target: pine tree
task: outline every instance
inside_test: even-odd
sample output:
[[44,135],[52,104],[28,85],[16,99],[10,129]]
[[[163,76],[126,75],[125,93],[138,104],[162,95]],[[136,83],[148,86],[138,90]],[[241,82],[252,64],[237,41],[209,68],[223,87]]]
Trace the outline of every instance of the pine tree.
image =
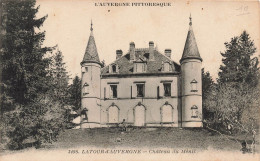
[[69,103],[72,107],[74,111],[78,111],[76,110],[80,109],[81,105],[81,81],[79,77],[77,76],[75,76],[74,80],[73,78],[73,82],[70,86],[69,89],[70,103]]
[[[7,139],[9,148],[14,149],[20,149],[26,147],[26,142],[34,142],[36,146],[40,146],[42,142],[53,141],[63,127],[64,119],[64,109],[59,100],[54,99],[50,94],[52,89],[53,79],[49,73],[49,67],[51,63],[51,59],[45,55],[54,48],[42,47],[45,36],[45,32],[38,31],[47,17],[47,16],[38,19],[35,17],[40,7],[35,7],[35,0],[24,0],[12,1],[4,0],[2,4],[1,43],[2,41],[0,52],[2,77],[1,84],[1,102],[4,106],[1,105],[1,130],[2,136],[8,136],[9,139]],[[9,108],[2,111],[2,107]],[[57,55],[57,61],[59,58]]]
[[52,93],[50,93],[53,97],[55,99],[63,104],[65,104],[68,93],[69,76],[63,59],[64,59],[64,56],[63,56],[61,51],[58,48],[58,50],[54,55],[52,59],[51,69],[50,70],[50,74],[52,85],[52,90],[49,91]]
[[251,86],[256,86],[257,82],[258,68],[258,60],[255,56],[254,58],[253,56],[256,51],[256,48],[248,33],[245,31],[238,37],[236,37],[232,38],[230,42],[226,42],[225,44],[226,48],[225,52],[220,54],[225,58],[222,59],[223,65],[220,66],[220,69],[218,82],[221,83],[230,82],[245,83],[253,85]]
[[45,70],[49,64],[49,59],[44,57],[47,52],[52,48],[42,47],[42,44],[44,40],[45,34],[44,32],[36,32],[35,30],[40,28],[47,17],[47,16],[41,17],[43,18],[36,19],[36,14],[39,8],[35,8],[35,1],[31,0],[20,0],[18,1],[4,1],[3,4],[3,16],[2,14],[3,21],[1,25],[2,29],[1,35],[2,39],[1,58],[2,64],[2,83],[8,87],[5,92],[14,99],[16,103],[21,104],[25,104],[36,98],[38,93],[42,93],[46,91],[48,87],[45,81],[45,77],[47,73]]
[[208,119],[212,117],[212,113],[211,112],[208,108],[207,101],[208,97],[210,96],[213,91],[215,84],[209,72],[205,72],[203,67],[202,69],[202,101],[203,115],[204,119]]

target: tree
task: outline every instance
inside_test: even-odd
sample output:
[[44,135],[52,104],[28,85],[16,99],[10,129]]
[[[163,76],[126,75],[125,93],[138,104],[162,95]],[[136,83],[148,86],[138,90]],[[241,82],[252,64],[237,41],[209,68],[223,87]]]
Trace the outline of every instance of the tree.
[[[46,54],[54,49],[49,47],[42,47],[45,36],[45,32],[35,31],[40,29],[47,16],[38,19],[35,17],[40,7],[35,7],[35,0],[26,0],[10,1],[6,0],[2,2],[2,9],[1,38],[2,42],[0,51],[2,79],[1,84],[1,136],[7,140],[9,148],[14,149],[20,149],[26,147],[27,142],[33,142],[36,147],[40,146],[42,142],[51,141],[55,140],[55,138],[62,129],[64,120],[64,109],[59,100],[53,97],[50,94],[53,89],[52,87],[54,80],[53,76],[49,72],[49,68],[51,64],[51,57],[48,57]],[[56,59],[60,59],[58,55]]]
[[257,57],[253,57],[254,53],[256,52],[256,48],[248,33],[246,31],[242,31],[244,32],[238,37],[236,37],[232,38],[230,42],[226,42],[225,44],[226,50],[225,52],[220,54],[223,56],[222,62],[224,63],[220,67],[219,77],[218,81],[219,83],[232,82],[245,83],[250,84],[255,87],[256,86],[258,81],[257,80],[259,74],[258,71],[259,71],[258,64],[259,63]]
[[234,83],[223,83],[217,85],[213,90],[213,92],[209,95],[205,101],[206,106],[207,110],[213,113],[213,117],[209,118],[205,120],[206,126],[214,129],[226,134],[235,134],[233,135],[241,134],[245,134],[245,143],[248,138],[253,140],[253,145],[255,142],[255,132],[259,127],[258,122],[260,121],[259,114],[259,107],[260,103],[259,99],[260,95],[259,92],[259,88],[253,88],[249,85],[246,86],[242,84],[238,85]]
[[52,90],[50,91],[50,95],[51,95],[58,101],[64,105],[66,103],[68,92],[69,77],[64,61],[63,62],[64,57],[62,54],[62,52],[58,49],[57,51],[52,58],[52,62],[50,67],[49,72],[51,80],[51,86]]
[[75,76],[74,80],[73,78],[73,83],[70,85],[69,90],[69,94],[70,98],[69,101],[71,103],[69,103],[72,107],[73,110],[76,111],[81,108],[81,81],[79,77],[77,76]]
[[49,70],[50,81],[49,88],[48,96],[50,96],[52,101],[60,103],[59,104],[59,110],[57,110],[55,111],[63,114],[63,116],[59,118],[63,123],[58,126],[65,128],[69,116],[68,112],[69,108],[68,106],[69,100],[68,102],[69,96],[68,90],[69,86],[69,78],[70,80],[68,73],[66,69],[66,66],[63,59],[64,59],[64,57],[59,49],[57,49],[57,50],[53,57],[52,58],[51,64]]
[[14,99],[16,103],[23,104],[29,103],[31,99],[37,98],[37,93],[45,92],[48,88],[48,86],[45,81],[46,72],[44,69],[48,67],[50,59],[44,57],[47,52],[51,50],[51,48],[45,47],[41,47],[44,40],[45,34],[44,32],[35,32],[36,28],[40,28],[47,17],[47,16],[38,19],[37,20],[35,16],[39,8],[34,8],[35,4],[35,1],[30,1],[21,0],[17,1],[3,1],[3,22],[0,27],[3,27],[2,40],[1,57],[2,63],[2,83],[9,88],[4,88],[6,94]]
[[209,111],[208,110],[206,102],[207,98],[210,96],[213,89],[215,85],[215,84],[209,72],[205,72],[203,67],[202,72],[202,103],[203,115],[204,119],[210,119],[208,118],[212,117],[212,113]]

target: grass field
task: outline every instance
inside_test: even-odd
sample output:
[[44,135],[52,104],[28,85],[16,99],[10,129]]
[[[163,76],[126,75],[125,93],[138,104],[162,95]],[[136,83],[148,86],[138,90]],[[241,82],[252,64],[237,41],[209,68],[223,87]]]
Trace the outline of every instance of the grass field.
[[128,131],[122,133],[119,128],[100,128],[98,129],[73,129],[67,130],[60,134],[57,141],[51,144],[46,144],[42,146],[45,148],[55,149],[58,148],[68,148],[88,146],[92,147],[109,148],[131,147],[132,148],[185,148],[201,150],[205,150],[209,148],[219,150],[223,150],[227,151],[232,150],[239,151],[241,147],[240,143],[232,139],[228,139],[221,135],[214,133],[207,131],[209,130],[198,128],[186,128],[182,129],[176,128],[140,128],[132,129]]

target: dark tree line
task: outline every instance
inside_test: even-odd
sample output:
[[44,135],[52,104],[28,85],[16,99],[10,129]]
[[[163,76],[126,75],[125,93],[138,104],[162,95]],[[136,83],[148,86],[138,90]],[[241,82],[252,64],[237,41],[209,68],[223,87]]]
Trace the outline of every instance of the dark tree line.
[[[59,133],[65,128],[68,121],[68,115],[67,111],[73,106],[73,108],[79,108],[80,104],[72,100],[76,97],[73,92],[81,93],[80,92],[81,87],[77,86],[79,89],[72,88],[80,81],[78,77],[74,80],[72,85],[69,85],[69,76],[63,58],[62,52],[57,49],[57,46],[53,47],[44,47],[43,43],[45,39],[45,33],[40,30],[47,16],[39,18],[35,17],[40,7],[36,5],[35,0],[21,0],[13,1],[5,0],[1,2],[1,26],[0,30],[1,44],[0,48],[1,90],[1,124],[0,128],[1,134],[1,148],[18,149],[25,148],[29,142],[38,148],[42,143],[55,141]],[[70,90],[74,90],[72,93]]]
[[255,136],[259,126],[258,122],[260,121],[259,112],[260,101],[259,74],[259,63],[258,58],[253,54],[256,54],[256,48],[248,33],[244,30],[241,35],[232,38],[230,42],[225,43],[226,51],[221,52],[223,64],[220,67],[219,77],[216,83],[212,81],[210,74],[202,71],[203,89],[203,106],[204,126],[215,129],[226,134],[237,135],[245,134],[245,139],[246,141],[248,136],[252,140],[252,147],[255,143]]

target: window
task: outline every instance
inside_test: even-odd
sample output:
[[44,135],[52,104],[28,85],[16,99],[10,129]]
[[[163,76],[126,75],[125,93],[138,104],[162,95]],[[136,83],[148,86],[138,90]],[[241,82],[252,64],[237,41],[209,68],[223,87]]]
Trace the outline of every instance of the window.
[[82,73],[88,72],[88,67],[82,67],[81,70]]
[[109,65],[109,73],[118,73],[119,69],[118,70],[118,65],[116,64],[111,64],[113,65]]
[[144,90],[144,84],[137,84],[137,97],[144,97],[144,92],[145,88]]
[[117,72],[117,68],[116,65],[113,65],[112,68],[112,73],[116,73]]
[[117,85],[110,85],[110,92],[111,90],[110,97],[113,98],[117,98]]
[[88,111],[85,107],[81,112],[81,116],[82,120],[87,120],[88,122],[88,117],[87,113]]
[[171,83],[166,83],[162,84],[164,85],[164,96],[167,96],[165,97],[170,96],[171,96]]
[[197,92],[198,91],[197,88],[197,81],[194,79],[193,79],[190,84],[191,84],[191,92]]
[[83,86],[83,95],[88,94],[89,94],[89,86],[86,82]]
[[136,67],[135,71],[138,73],[147,71],[146,70],[146,64],[144,63],[135,63],[135,69]]
[[167,61],[165,64],[164,62],[164,71],[166,72],[170,71],[170,65]]
[[198,107],[195,105],[194,104],[191,108],[192,113],[191,117],[194,118],[198,118]]

